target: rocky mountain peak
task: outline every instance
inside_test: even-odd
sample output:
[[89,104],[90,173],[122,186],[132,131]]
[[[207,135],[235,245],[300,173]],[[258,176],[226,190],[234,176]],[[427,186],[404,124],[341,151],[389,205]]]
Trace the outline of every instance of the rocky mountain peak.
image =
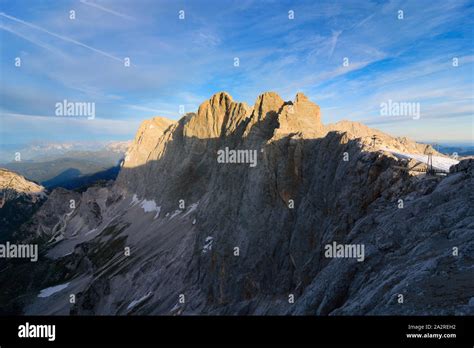
[[303,93],[302,92],[298,92],[296,95],[295,100],[296,103],[301,102],[303,102],[309,100],[307,96]]
[[209,139],[216,138],[233,133],[239,123],[249,116],[251,110],[246,103],[234,102],[231,96],[225,92],[221,92],[215,94],[209,99],[201,104],[196,115],[189,120],[184,129],[184,135],[187,137],[193,137],[201,139]]
[[206,139],[217,138],[235,133],[242,123],[242,135],[247,136],[256,124],[261,133],[270,134],[277,128],[276,133],[278,137],[292,133],[299,133],[310,134],[314,136],[323,134],[323,127],[321,123],[319,106],[310,101],[303,93],[297,93],[295,101],[285,102],[276,92],[266,92],[258,96],[253,108],[242,102],[235,102],[227,92],[219,92],[200,105],[197,114],[190,118],[184,127],[184,136],[191,138]]
[[29,218],[44,201],[47,197],[46,189],[42,186],[34,182],[28,180],[20,174],[1,168],[0,169],[0,241],[7,240],[17,231],[21,224]]
[[285,103],[283,99],[275,92],[266,92],[260,95],[259,95],[255,103],[254,112],[257,116],[257,120],[260,121],[265,118],[268,114],[272,112],[276,114]]
[[124,162],[123,167],[136,167],[144,164],[148,159],[151,152],[156,145],[158,138],[162,136],[166,129],[176,122],[175,121],[162,117],[155,117],[149,120],[146,120],[142,123],[137,132],[134,140],[128,149]]
[[320,107],[311,101],[302,93],[297,93],[296,97],[294,102],[285,103],[278,117],[279,125],[278,129],[275,130],[275,137],[277,138],[291,134],[300,134],[305,137],[310,138],[314,138],[322,136],[324,133],[324,128],[321,122]]
[[28,180],[19,174],[2,168],[0,168],[0,190],[1,194],[0,199],[2,200],[0,203],[2,206],[7,200],[18,198],[19,196],[23,196],[27,197],[34,202],[41,198],[45,197],[45,188],[42,186],[34,182]]
[[223,102],[232,102],[233,100],[232,96],[228,93],[224,91],[223,91],[215,93],[209,100],[209,103],[213,105],[220,104]]

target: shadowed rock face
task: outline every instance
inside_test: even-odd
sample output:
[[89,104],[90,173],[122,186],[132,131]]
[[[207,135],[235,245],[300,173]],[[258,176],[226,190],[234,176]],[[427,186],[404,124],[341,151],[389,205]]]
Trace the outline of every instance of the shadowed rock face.
[[[319,107],[299,93],[294,101],[284,102],[275,92],[259,95],[253,108],[234,101],[227,93],[218,93],[202,104],[196,114],[188,114],[176,122],[156,118],[141,125],[114,186],[90,189],[77,198],[76,209],[60,215],[60,233],[65,239],[43,245],[47,257],[42,261],[41,270],[49,275],[54,264],[60,276],[39,281],[26,278],[30,294],[8,304],[30,314],[297,314],[323,315],[354,314],[473,314],[473,307],[468,304],[474,290],[472,264],[474,213],[469,203],[472,181],[472,164],[459,166],[460,170],[442,179],[419,176],[394,168],[400,161],[381,147],[422,154],[431,149],[404,138],[395,138],[357,123],[345,122],[326,126],[322,125]],[[365,257],[361,263],[354,258],[327,258],[324,246],[334,243],[364,245]],[[258,165],[252,167],[247,163],[218,162],[218,152],[224,149],[255,151]],[[68,290],[47,298],[35,298],[41,288],[68,282]],[[37,213],[32,228],[37,230],[47,223]],[[65,298],[70,291],[77,294],[77,304],[69,305]],[[404,295],[404,304],[397,303],[399,293]],[[374,146],[372,137],[375,133],[380,141]],[[59,198],[48,199],[52,208]],[[67,200],[67,192],[61,192],[61,200]],[[130,248],[130,256],[125,256],[124,247]],[[288,303],[289,294],[294,296],[294,303]],[[180,295],[185,295],[185,303],[179,302]],[[452,255],[455,247],[459,249],[458,256]]]

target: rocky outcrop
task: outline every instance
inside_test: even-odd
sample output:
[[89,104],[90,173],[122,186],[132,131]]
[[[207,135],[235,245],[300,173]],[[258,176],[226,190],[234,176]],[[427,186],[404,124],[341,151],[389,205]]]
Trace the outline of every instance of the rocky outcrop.
[[403,152],[422,154],[426,154],[430,153],[435,154],[438,156],[444,156],[444,155],[434,150],[431,145],[418,143],[406,137],[393,137],[376,129],[371,128],[361,123],[344,120],[333,124],[329,124],[325,126],[327,132],[335,131],[342,132],[347,132],[357,137],[359,137],[364,144],[373,146],[375,148],[379,149],[382,147],[391,148]]
[[463,171],[471,174],[472,176],[472,169],[474,166],[474,158],[468,158],[461,160],[459,163],[451,167],[450,170],[451,173],[462,172],[464,172]]
[[[410,174],[400,169],[400,160],[385,148],[420,154],[433,150],[404,138],[396,138],[352,121],[323,126],[319,107],[299,93],[293,101],[284,102],[275,92],[259,95],[253,108],[236,102],[226,93],[218,93],[202,104],[196,114],[188,114],[175,123],[155,119],[142,125],[113,186],[89,189],[78,198],[79,204],[64,216],[60,231],[64,239],[47,246],[45,263],[57,260],[65,276],[54,281],[68,283],[68,290],[78,294],[76,304],[68,306],[61,292],[46,299],[31,298],[21,304],[25,313],[34,314],[301,314],[327,315],[350,314],[472,314],[470,296],[474,290],[471,255],[474,247],[472,207],[467,204],[472,177],[467,171],[454,173],[444,178]],[[351,257],[333,258],[326,255],[326,246],[334,244],[364,246],[365,253],[360,260]],[[404,303],[398,303],[399,294],[404,296]],[[372,138],[375,133],[378,140],[375,147]],[[235,151],[233,161],[229,151]]]
[[80,202],[80,194],[76,192],[67,190],[62,188],[57,188],[50,193],[49,198],[39,209],[32,219],[21,226],[15,237],[26,242],[54,242],[65,237],[61,234],[66,227],[66,218]]
[[124,168],[133,167],[137,167],[143,165],[150,160],[150,155],[156,145],[157,141],[174,121],[161,117],[156,117],[152,119],[144,121],[139,128],[132,144],[128,148],[123,165]]
[[190,118],[184,127],[183,131],[183,135],[188,138],[207,139],[213,139],[228,136],[235,132],[241,123],[248,117],[251,110],[245,103],[238,103],[233,101],[231,96],[224,92],[213,95],[208,101],[201,104],[196,115]]
[[22,176],[14,172],[4,169],[0,168],[0,189],[1,195],[0,199],[2,199],[1,204],[5,204],[8,200],[13,200],[20,197],[24,197],[32,202],[35,202],[46,197],[46,191],[44,187],[26,179]]
[[324,128],[321,122],[320,111],[320,107],[313,103],[302,93],[298,93],[296,96],[295,101],[284,105],[278,117],[279,125],[275,132],[275,139],[294,134],[300,134],[305,138],[317,138],[324,135]]
[[9,240],[12,236],[14,232],[18,230],[19,226],[30,218],[33,214],[41,205],[47,197],[47,192],[44,187],[34,182],[28,180],[19,174],[5,169],[0,169],[0,241]]

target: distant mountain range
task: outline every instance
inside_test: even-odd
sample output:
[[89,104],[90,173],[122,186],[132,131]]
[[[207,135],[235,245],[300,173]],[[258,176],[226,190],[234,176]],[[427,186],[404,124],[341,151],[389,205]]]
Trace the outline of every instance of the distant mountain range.
[[454,146],[444,145],[440,145],[436,147],[438,151],[448,155],[452,155],[457,154],[457,156],[463,157],[468,156],[474,156],[474,146],[467,145],[465,146]]
[[[75,189],[89,184],[98,180],[113,180],[118,173],[120,161],[123,159],[127,148],[130,142],[112,142],[104,144],[93,149],[86,150],[82,144],[75,146],[71,144],[47,144],[40,146],[34,146],[25,148],[21,153],[22,161],[14,161],[2,164],[0,166],[18,173],[24,176],[29,180],[40,183],[48,189],[52,189],[58,187],[63,187],[69,189]],[[31,159],[24,159],[24,153]]]
[[20,154],[20,161],[33,161],[42,162],[64,157],[69,156],[75,153],[83,153],[87,155],[88,152],[104,151],[112,153],[125,153],[131,141],[111,141],[107,142],[70,142],[64,143],[46,142],[42,142],[27,144],[6,144],[0,145],[0,164],[14,162],[18,161],[17,154]]

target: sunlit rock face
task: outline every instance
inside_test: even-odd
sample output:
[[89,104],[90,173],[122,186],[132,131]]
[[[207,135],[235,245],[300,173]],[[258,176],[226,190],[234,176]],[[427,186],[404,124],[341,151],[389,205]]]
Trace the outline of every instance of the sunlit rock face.
[[224,92],[221,92],[214,95],[208,100],[201,104],[196,115],[189,120],[184,127],[183,133],[185,137],[189,138],[208,139],[218,138],[222,136],[227,136],[235,132],[238,126],[249,116],[251,109],[244,103],[234,102],[231,96]]
[[47,199],[47,192],[44,187],[34,182],[28,180],[20,174],[4,169],[0,168],[0,241],[9,240],[18,229],[23,222],[27,221],[30,217],[41,205]]
[[295,101],[284,105],[278,117],[279,126],[275,131],[275,137],[279,138],[293,134],[301,134],[301,136],[308,138],[314,138],[322,136],[324,133],[324,128],[321,122],[320,110],[319,106],[310,101],[304,94],[298,93],[296,96]]
[[44,197],[46,193],[46,191],[44,187],[36,183],[30,181],[26,179],[22,176],[14,172],[4,169],[0,168],[0,191],[2,194],[2,198],[5,202],[11,199],[17,198],[19,196],[27,196],[30,200],[35,201]]
[[124,168],[136,167],[145,164],[150,158],[151,153],[156,145],[157,141],[170,126],[176,122],[162,117],[156,117],[154,118],[143,122],[138,130],[134,140],[128,149],[123,165]]
[[[472,162],[464,162],[446,177],[431,177],[399,168],[429,153],[443,157],[428,146],[403,138],[397,138],[355,122],[344,121],[331,125],[322,124],[320,108],[300,92],[289,102],[272,92],[259,95],[253,107],[235,101],[224,91],[203,102],[196,113],[187,114],[176,122],[158,118],[143,122],[129,150],[116,182],[104,187],[92,187],[80,194],[64,191],[49,199],[44,211],[33,219],[30,230],[51,232],[47,211],[58,210],[60,224],[54,230],[55,241],[43,245],[47,256],[37,271],[48,275],[41,280],[25,277],[21,281],[30,289],[30,298],[9,305],[31,314],[298,314],[321,315],[354,314],[471,314],[470,297],[474,290],[471,254],[474,249],[473,208],[469,203],[472,184]],[[69,290],[81,294],[74,306],[63,300],[60,291],[47,298],[36,298],[31,293],[66,283]],[[364,257],[326,257],[326,246],[334,244],[364,246]],[[72,199],[78,203],[75,209],[61,210],[55,205]],[[407,300],[401,305],[396,302],[402,292]],[[463,248],[456,257],[452,254],[454,247]],[[226,154],[224,160],[217,160],[224,149]]]

